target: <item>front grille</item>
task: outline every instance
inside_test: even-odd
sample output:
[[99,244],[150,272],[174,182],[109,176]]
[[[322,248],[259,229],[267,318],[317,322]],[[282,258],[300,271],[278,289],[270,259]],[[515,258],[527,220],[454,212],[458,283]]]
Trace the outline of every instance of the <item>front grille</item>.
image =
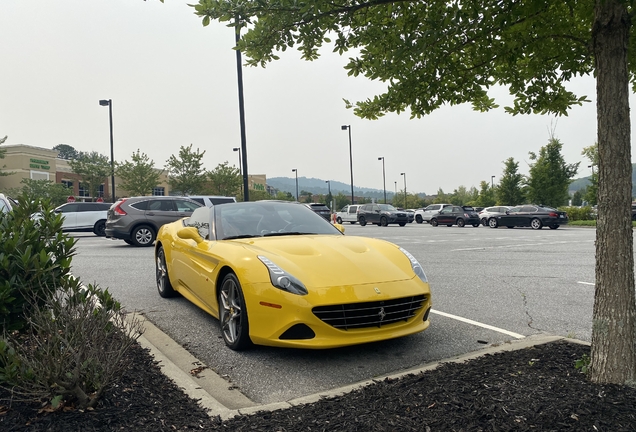
[[336,328],[345,330],[358,328],[379,327],[401,321],[406,321],[415,316],[422,307],[426,300],[426,295],[418,295],[409,297],[381,301],[357,303],[323,306],[314,307],[312,311],[322,321]]

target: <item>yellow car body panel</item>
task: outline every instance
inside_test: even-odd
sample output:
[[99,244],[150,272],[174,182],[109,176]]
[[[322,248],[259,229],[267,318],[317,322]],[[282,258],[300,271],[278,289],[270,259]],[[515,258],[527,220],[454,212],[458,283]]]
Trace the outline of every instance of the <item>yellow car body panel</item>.
[[[428,314],[431,307],[430,286],[415,274],[409,260],[397,245],[377,239],[339,235],[320,235],[284,236],[212,241],[179,237],[178,232],[183,229],[183,221],[163,225],[158,234],[156,247],[162,246],[165,251],[167,270],[173,288],[194,304],[219,319],[217,288],[226,272],[233,272],[238,278],[244,295],[249,327],[249,336],[253,343],[261,345],[304,348],[332,348],[383,340],[404,336],[425,330],[429,325]],[[344,329],[336,328],[317,317],[312,311],[313,307],[383,301],[424,295],[423,305],[414,316],[406,320],[373,327]],[[293,294],[272,285],[268,269],[257,256],[264,256],[302,282],[309,292],[305,295]],[[313,330],[315,337],[308,339],[282,339],[281,335],[297,324],[304,324]]]

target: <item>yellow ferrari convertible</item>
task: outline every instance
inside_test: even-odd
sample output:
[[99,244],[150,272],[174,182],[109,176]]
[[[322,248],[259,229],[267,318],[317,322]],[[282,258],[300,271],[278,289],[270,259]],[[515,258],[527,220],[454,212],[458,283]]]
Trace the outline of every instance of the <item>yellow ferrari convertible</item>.
[[431,305],[430,288],[422,267],[412,255],[401,247],[379,239],[344,236],[342,225],[333,225],[302,204],[289,202],[262,201],[224,204],[196,209],[191,216],[162,226],[158,233],[155,248],[156,278],[159,294],[166,299],[178,293],[219,320],[223,339],[230,349],[241,350],[253,344],[299,348],[331,348],[395,338],[423,331],[428,327]]

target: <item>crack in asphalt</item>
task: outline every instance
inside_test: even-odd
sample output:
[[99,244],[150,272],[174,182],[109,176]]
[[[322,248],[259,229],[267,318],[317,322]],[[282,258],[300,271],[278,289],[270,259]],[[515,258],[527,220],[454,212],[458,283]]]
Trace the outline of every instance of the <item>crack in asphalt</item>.
[[541,329],[533,327],[533,318],[528,309],[528,304],[527,297],[525,293],[519,290],[518,290],[522,297],[523,301],[523,305],[525,314],[528,318],[529,321],[527,323],[528,327],[536,331],[542,331]]

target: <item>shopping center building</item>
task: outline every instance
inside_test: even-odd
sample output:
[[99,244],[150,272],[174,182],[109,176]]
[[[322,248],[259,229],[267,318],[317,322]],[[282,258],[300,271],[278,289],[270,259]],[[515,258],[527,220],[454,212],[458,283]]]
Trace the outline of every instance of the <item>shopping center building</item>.
[[[22,179],[46,180],[56,183],[63,184],[72,190],[72,194],[76,199],[89,201],[99,198],[89,196],[88,188],[85,188],[79,176],[73,172],[67,159],[58,158],[58,151],[44,148],[21,144],[15,145],[1,145],[0,150],[5,150],[4,159],[0,159],[0,172],[11,173],[6,176],[0,176],[0,193],[20,189],[24,186]],[[168,181],[168,174],[163,170],[160,175],[160,182],[152,191],[152,195],[170,195],[171,190]],[[267,190],[265,175],[248,175],[249,188],[253,190]],[[110,202],[111,196],[111,183],[110,178],[105,178],[99,189],[99,196]],[[117,198],[129,196],[129,193],[118,185],[119,179],[115,175],[115,188]]]

